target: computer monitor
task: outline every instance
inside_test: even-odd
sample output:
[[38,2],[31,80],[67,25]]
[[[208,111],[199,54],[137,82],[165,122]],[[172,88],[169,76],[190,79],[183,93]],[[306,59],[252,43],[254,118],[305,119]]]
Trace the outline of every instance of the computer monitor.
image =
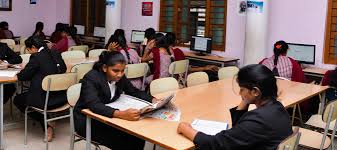
[[74,28],[75,26],[77,30],[77,34],[82,35],[84,35],[85,31],[85,26],[81,25],[74,25]]
[[292,58],[296,60],[300,63],[305,64],[315,64],[315,45],[302,44],[288,43],[289,49],[287,53],[287,56]]
[[132,30],[131,35],[131,43],[142,43],[144,40],[145,36],[145,32],[144,31],[136,30]]
[[211,53],[212,45],[212,39],[208,37],[192,36],[191,41],[190,50],[192,51],[196,51],[200,53],[197,55],[205,55],[205,53]]
[[105,37],[105,31],[106,33],[105,27],[94,27],[94,36],[99,37]]

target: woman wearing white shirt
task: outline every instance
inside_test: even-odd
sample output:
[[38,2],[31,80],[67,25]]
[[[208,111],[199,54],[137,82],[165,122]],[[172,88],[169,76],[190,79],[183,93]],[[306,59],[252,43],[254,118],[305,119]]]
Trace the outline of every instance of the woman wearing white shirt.
[[[126,94],[151,102],[158,100],[147,93],[137,90],[124,75],[124,71],[126,64],[125,58],[120,52],[114,51],[104,51],[99,57],[99,61],[95,63],[93,69],[86,74],[82,80],[82,85],[80,97],[75,107],[75,128],[78,134],[85,136],[86,127],[85,123],[86,119],[85,115],[81,113],[81,109],[88,109],[97,114],[112,118],[118,118],[133,121],[139,120],[140,116],[140,111],[135,109],[130,109],[123,111],[109,107],[105,105],[118,99],[123,92]],[[133,149],[131,150],[143,149],[144,145],[144,141],[136,137],[97,121],[93,120],[92,123],[92,139],[112,149]]]

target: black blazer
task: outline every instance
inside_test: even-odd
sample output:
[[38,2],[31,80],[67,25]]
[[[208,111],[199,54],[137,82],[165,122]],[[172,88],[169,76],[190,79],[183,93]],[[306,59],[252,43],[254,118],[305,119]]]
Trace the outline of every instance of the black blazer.
[[263,106],[257,109],[251,111],[243,110],[236,110],[236,107],[230,110],[232,118],[233,126],[231,129],[223,131],[219,133],[214,136],[207,135],[203,133],[198,132],[193,141],[195,143],[196,147],[202,150],[275,150],[281,141],[286,138],[292,134],[292,128],[289,116],[287,112],[279,101],[273,100]]
[[22,58],[11,49],[8,47],[6,43],[1,43],[0,41],[0,60],[5,61],[6,61],[10,64],[18,64],[22,63]]
[[[30,87],[27,94],[27,105],[36,107],[40,108],[44,108],[46,92],[42,88],[42,82],[43,78],[49,75],[54,74],[61,73],[65,73],[67,69],[65,64],[60,54],[56,51],[47,49],[44,49],[39,52],[32,54],[29,61],[23,70],[22,70],[17,74],[18,80],[23,81],[31,81]],[[50,92],[50,98],[48,102],[48,107],[54,107],[61,106],[67,102],[66,91],[58,91],[56,92]],[[57,63],[59,65],[57,68]]]
[[89,109],[95,113],[108,117],[113,117],[114,109],[104,105],[114,101],[119,98],[122,93],[125,92],[125,94],[129,95],[151,102],[153,97],[144,92],[140,91],[132,85],[128,79],[124,75],[116,84],[116,89],[114,97],[111,99],[110,89],[108,85],[108,81],[104,73],[93,69],[86,74],[81,81],[82,83],[80,97],[76,104],[74,109],[75,121],[75,125],[85,125],[85,115],[81,113],[81,109]]

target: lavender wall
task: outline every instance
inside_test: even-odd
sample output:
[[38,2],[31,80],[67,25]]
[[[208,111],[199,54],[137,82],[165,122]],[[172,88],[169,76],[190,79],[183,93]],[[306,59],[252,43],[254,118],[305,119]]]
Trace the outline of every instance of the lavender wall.
[[327,65],[323,64],[323,54],[324,42],[325,28],[327,8],[327,0],[315,0],[311,1],[305,0],[274,0],[270,3],[269,36],[269,42],[268,40],[270,50],[268,55],[272,55],[272,51],[273,43],[281,39],[285,40],[286,42],[295,43],[311,44],[316,45],[316,66],[327,68],[332,68],[332,65]]
[[12,0],[12,11],[0,11],[0,21],[6,21],[9,23],[9,27],[13,32],[15,36],[22,36],[26,37],[31,35],[34,31],[36,22],[40,21],[44,22],[45,26],[44,31],[46,35],[50,35],[54,29],[56,23],[59,22],[69,23],[70,5],[70,0],[37,0],[37,4],[31,5],[28,0],[24,1],[20,0]]
[[[226,52],[224,53],[214,52],[218,55],[234,57],[240,58],[242,61],[244,53],[245,21],[245,17],[239,17],[235,10],[237,5],[235,0],[228,1],[227,18],[227,27]],[[149,27],[153,27],[154,29],[158,29],[159,27],[160,2],[160,0],[153,0],[154,5],[153,16],[141,16],[141,1],[127,0],[123,0],[122,21],[122,28],[126,30],[126,35],[130,35],[131,30],[136,29],[144,30]]]

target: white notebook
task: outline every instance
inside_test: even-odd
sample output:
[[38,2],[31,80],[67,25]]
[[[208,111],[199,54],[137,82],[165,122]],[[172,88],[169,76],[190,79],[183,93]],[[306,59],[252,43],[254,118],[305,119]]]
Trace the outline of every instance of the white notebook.
[[204,133],[210,135],[214,135],[224,130],[227,130],[228,128],[228,124],[224,122],[220,122],[214,121],[205,120],[195,119],[192,123],[192,128],[196,130]]
[[7,70],[0,70],[0,76],[3,77],[14,77],[18,72],[19,71]]

